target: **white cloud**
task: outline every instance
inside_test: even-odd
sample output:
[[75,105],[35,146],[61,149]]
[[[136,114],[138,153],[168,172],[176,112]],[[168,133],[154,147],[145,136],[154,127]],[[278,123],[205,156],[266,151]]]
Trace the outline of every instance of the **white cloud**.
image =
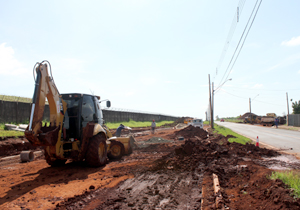
[[258,89],[263,87],[263,84],[256,84],[251,88]]
[[148,77],[141,77],[140,80],[144,85],[152,85],[158,82],[158,79],[156,77],[152,77],[150,76]]
[[0,75],[12,75],[16,76],[22,74],[26,74],[30,73],[30,70],[26,68],[25,68],[24,64],[23,64],[16,59],[14,55],[15,52],[13,48],[12,47],[8,47],[7,48],[6,43],[2,43],[1,45],[0,43]]
[[85,61],[83,60],[72,58],[63,58],[59,60],[57,67],[58,67],[63,70],[63,71],[69,75],[69,74],[73,75],[75,74],[79,74],[83,73],[87,71],[87,69],[84,69],[84,67]]
[[165,82],[164,80],[164,83],[169,84],[178,84],[178,82],[166,80]]
[[300,70],[299,69],[298,74],[300,74]]
[[287,41],[283,41],[281,44],[281,45],[286,46],[295,46],[300,45],[300,36],[296,37],[293,37],[291,40]]
[[295,54],[286,58],[275,65],[274,65],[266,70],[267,71],[271,71],[278,68],[284,67],[295,64],[296,63],[300,61],[300,54],[298,53],[299,54]]
[[125,95],[126,96],[130,96],[135,95],[135,92],[133,91],[128,91],[130,92],[126,92]]

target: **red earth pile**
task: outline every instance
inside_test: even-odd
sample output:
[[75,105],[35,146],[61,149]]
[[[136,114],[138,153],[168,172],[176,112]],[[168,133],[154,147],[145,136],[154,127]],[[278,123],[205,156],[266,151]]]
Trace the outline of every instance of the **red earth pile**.
[[[294,199],[290,196],[291,192],[281,180],[271,180],[264,176],[257,176],[263,168],[253,162],[264,157],[270,157],[279,156],[278,152],[264,148],[259,148],[252,144],[248,144],[244,145],[236,143],[231,143],[227,141],[227,137],[222,136],[218,136],[208,140],[197,140],[187,139],[185,143],[178,147],[171,153],[156,161],[156,165],[151,169],[154,171],[160,171],[172,168],[180,173],[187,171],[197,174],[204,174],[211,176],[213,172],[218,175],[222,190],[223,202],[224,205],[233,209],[256,209],[265,206],[263,209],[300,209],[300,199]],[[213,197],[210,208],[215,209]],[[179,134],[184,134],[183,129]],[[197,132],[192,134],[197,136]],[[236,183],[238,179],[238,184]]]
[[186,139],[190,138],[194,138],[196,136],[202,139],[204,139],[208,138],[208,132],[202,129],[202,128],[191,126],[193,125],[189,125],[189,126],[185,128],[175,132],[173,133],[175,134],[169,136],[174,138],[175,136],[180,137],[184,137]]

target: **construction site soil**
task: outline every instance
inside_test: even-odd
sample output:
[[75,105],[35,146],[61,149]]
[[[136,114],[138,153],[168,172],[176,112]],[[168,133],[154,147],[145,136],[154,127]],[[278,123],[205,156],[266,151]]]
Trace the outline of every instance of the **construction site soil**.
[[[5,164],[1,158],[0,171],[0,209],[117,209],[252,209],[300,209],[300,200],[293,197],[291,192],[281,180],[272,180],[267,177],[277,168],[282,170],[287,169],[300,169],[299,160],[285,161],[290,158],[273,150],[257,147],[253,144],[242,145],[228,142],[227,137],[216,135],[206,131],[207,127],[202,129],[189,126],[181,129],[178,127],[158,128],[154,134],[150,134],[150,128],[134,129],[130,133],[135,136],[137,147],[131,155],[123,157],[116,161],[109,161],[105,166],[98,168],[87,167],[84,162],[68,162],[62,167],[50,167],[45,161],[43,156],[37,157],[34,161],[25,163],[16,162]],[[213,185],[213,174],[217,174],[220,185],[220,191],[215,195]],[[25,139],[1,140],[1,149],[6,148],[16,148],[12,145],[3,147],[4,142],[8,145],[14,141],[28,141]],[[16,154],[16,149],[4,154]]]

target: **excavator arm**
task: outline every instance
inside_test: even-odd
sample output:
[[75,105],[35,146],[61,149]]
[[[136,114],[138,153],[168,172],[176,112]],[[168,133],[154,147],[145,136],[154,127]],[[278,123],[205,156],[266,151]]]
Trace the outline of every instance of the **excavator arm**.
[[[47,64],[43,61],[42,63],[38,63],[36,69],[36,75],[35,88],[33,97],[32,102],[31,112],[29,125],[25,131],[25,135],[28,140],[34,145],[45,146],[53,146],[57,143],[58,139],[61,135],[62,127],[64,116],[67,106],[65,101],[61,97],[52,77],[49,76]],[[50,126],[45,125],[43,128],[42,121],[44,113],[45,105],[45,99],[47,98],[49,104],[50,112]]]

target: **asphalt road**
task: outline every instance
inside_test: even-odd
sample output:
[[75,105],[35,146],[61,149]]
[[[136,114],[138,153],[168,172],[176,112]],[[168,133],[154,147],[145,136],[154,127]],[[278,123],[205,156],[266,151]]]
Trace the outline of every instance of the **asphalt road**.
[[237,123],[223,122],[214,122],[217,124],[228,128],[237,133],[247,137],[253,140],[256,140],[258,135],[259,139],[259,142],[276,148],[283,151],[300,156],[300,133],[299,131],[295,131],[282,129],[276,129],[274,125],[274,127],[266,127],[251,125]]

